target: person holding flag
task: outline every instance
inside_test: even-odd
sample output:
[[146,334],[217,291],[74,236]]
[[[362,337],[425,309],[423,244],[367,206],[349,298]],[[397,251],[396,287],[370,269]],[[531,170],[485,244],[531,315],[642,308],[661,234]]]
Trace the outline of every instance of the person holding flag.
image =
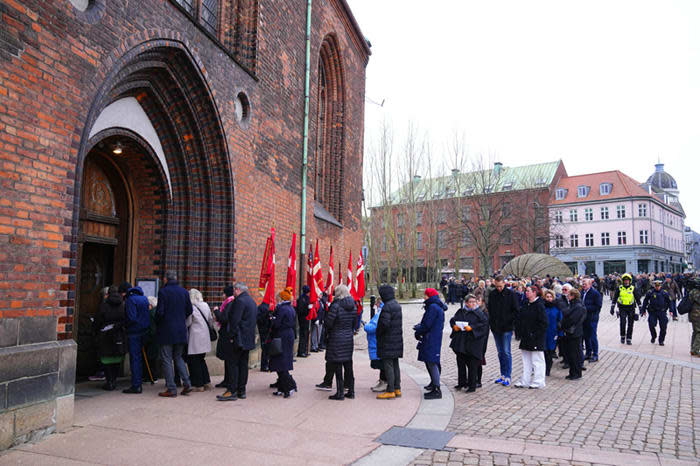
[[355,328],[356,332],[359,328],[360,324],[362,321],[362,316],[363,308],[362,301],[365,295],[365,290],[364,267],[363,258],[362,253],[360,253],[357,264],[356,275],[356,282],[357,284],[354,298],[356,302],[357,308],[357,316]]

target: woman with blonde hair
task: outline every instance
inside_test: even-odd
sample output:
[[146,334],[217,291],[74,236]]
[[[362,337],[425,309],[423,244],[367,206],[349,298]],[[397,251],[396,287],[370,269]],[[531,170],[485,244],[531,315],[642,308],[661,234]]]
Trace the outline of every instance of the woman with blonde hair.
[[193,392],[200,392],[212,389],[210,377],[207,365],[205,359],[206,354],[211,351],[211,344],[209,328],[212,323],[212,316],[210,308],[206,302],[204,302],[202,294],[199,290],[192,288],[189,292],[193,310],[192,314],[187,319],[186,324],[188,328],[188,350],[187,363],[190,375]]

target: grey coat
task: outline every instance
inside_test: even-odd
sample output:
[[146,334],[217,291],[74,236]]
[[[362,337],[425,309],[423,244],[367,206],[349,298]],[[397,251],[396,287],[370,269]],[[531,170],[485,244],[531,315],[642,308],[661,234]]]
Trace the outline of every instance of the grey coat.
[[192,314],[188,317],[186,322],[188,329],[188,354],[204,354],[211,351],[211,344],[208,326],[208,322],[212,322],[212,316],[210,308],[206,302],[199,302],[197,303],[192,303],[193,310]]

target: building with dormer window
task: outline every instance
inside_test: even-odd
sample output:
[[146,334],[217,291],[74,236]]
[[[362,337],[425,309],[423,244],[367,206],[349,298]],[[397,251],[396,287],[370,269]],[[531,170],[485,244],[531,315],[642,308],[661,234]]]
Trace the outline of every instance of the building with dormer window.
[[656,164],[656,170],[645,183],[639,183],[619,170],[582,175],[562,177],[556,187],[550,203],[550,217],[556,224],[556,232],[550,243],[551,253],[567,264],[575,274],[641,273],[680,272],[684,267],[685,244],[684,235],[684,212],[678,200],[679,191],[675,180],[663,170],[663,164]]

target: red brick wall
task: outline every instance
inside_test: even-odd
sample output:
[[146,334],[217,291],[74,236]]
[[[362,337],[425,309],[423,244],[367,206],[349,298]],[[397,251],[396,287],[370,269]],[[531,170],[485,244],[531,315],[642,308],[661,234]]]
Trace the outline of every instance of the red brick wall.
[[[216,288],[234,278],[255,286],[268,229],[274,225],[279,233],[277,287],[283,286],[291,234],[300,230],[300,205],[303,117],[305,11],[303,3],[291,0],[262,0],[259,5],[256,78],[240,66],[170,1],[144,0],[138,2],[94,0],[94,6],[83,14],[73,9],[68,1],[0,0],[0,13],[3,29],[13,39],[0,48],[0,317],[51,315],[60,317],[59,338],[70,338],[76,279],[77,249],[75,234],[76,183],[87,138],[89,114],[105,80],[118,71],[113,66],[131,49],[148,40],[166,38],[177,42],[191,55],[204,78],[220,121],[233,179],[234,213],[233,255],[227,267],[236,277],[222,277],[219,265],[204,273],[209,301],[219,300]],[[360,216],[365,68],[367,57],[342,10],[340,0],[314,2],[312,44],[312,86],[317,82],[318,49],[324,36],[334,34],[338,40],[345,74],[345,157],[342,182],[344,193],[344,229],[313,218],[313,190],[307,193],[307,238],[321,238],[322,258],[327,257],[329,243],[334,244],[336,259],[346,263],[350,248],[356,256],[361,247]],[[239,125],[234,118],[234,99],[243,90],[251,103],[251,118],[247,125]],[[139,271],[147,271],[158,258],[139,261]],[[157,228],[145,222],[141,232],[148,243],[148,230]],[[314,156],[312,148],[309,155],[310,167]],[[156,243],[143,246],[156,250]]]

